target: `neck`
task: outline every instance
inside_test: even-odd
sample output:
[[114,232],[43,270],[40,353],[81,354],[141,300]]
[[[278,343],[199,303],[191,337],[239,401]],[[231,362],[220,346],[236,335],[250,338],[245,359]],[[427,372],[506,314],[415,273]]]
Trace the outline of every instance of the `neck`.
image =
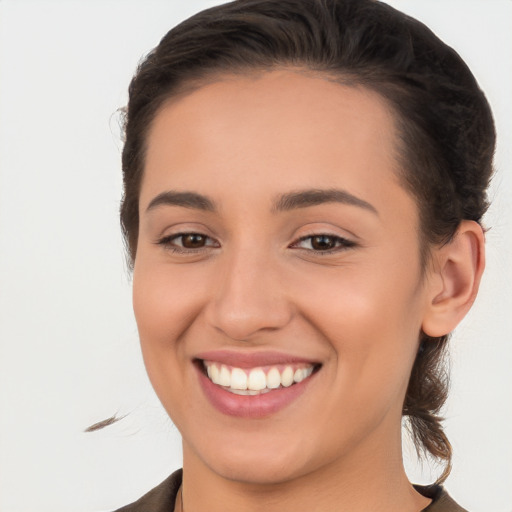
[[391,451],[388,444],[385,451],[378,445],[357,449],[338,460],[285,481],[270,484],[238,481],[223,477],[204,464],[184,442],[183,512],[196,512],[206,510],[210,512],[258,512],[263,509],[267,512],[281,512],[285,510],[297,510],[325,512],[365,512],[369,510],[381,512],[390,512],[400,510],[407,512],[420,512],[431,502],[414,490],[408,480],[403,467],[401,448],[401,441]]

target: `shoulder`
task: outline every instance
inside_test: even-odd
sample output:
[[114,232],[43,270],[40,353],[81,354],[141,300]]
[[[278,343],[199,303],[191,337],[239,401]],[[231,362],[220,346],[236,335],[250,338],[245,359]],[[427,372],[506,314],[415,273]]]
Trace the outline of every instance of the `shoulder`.
[[453,500],[442,486],[438,485],[432,485],[426,486],[414,485],[415,489],[424,496],[432,499],[432,503],[421,512],[469,512],[460,506]]
[[116,510],[115,512],[173,512],[176,496],[182,481],[182,470],[180,469],[172,474],[160,484],[136,501],[130,504]]

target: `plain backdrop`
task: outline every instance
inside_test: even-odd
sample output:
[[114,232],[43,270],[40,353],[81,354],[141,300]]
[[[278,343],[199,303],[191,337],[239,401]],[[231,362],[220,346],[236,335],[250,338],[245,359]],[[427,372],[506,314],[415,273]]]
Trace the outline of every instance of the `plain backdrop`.
[[[127,85],[138,61],[173,25],[195,12],[220,2],[203,0],[61,0],[0,0],[0,512],[110,511],[137,498],[180,466],[181,452],[179,434],[156,400],[143,369],[131,306],[130,287],[119,229],[118,210],[121,193],[119,108],[125,104]],[[452,390],[445,413],[447,431],[454,448],[454,471],[446,483],[451,495],[472,512],[512,512],[512,104],[512,2],[508,0],[395,0],[388,2],[422,20],[464,57],[487,93],[495,115],[499,137],[496,158],[497,173],[490,192],[494,203],[486,218],[488,265],[478,301],[452,340]],[[405,441],[409,477],[418,483],[432,481],[437,470],[416,464]],[[84,428],[115,413],[128,416],[116,425],[95,433],[84,433]]]

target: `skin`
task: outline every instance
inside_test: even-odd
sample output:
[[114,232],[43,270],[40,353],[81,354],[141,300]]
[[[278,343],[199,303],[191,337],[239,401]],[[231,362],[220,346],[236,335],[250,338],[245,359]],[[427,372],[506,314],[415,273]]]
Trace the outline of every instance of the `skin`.
[[[383,99],[368,90],[343,86],[307,73],[284,69],[251,76],[225,77],[168,102],[157,114],[150,131],[140,199],[140,232],[134,269],[134,307],[146,368],[157,395],[183,436],[184,474],[183,493],[186,511],[281,510],[420,511],[430,502],[412,489],[403,469],[401,446],[401,409],[421,330],[449,329],[468,310],[452,300],[464,294],[464,305],[473,301],[478,279],[457,279],[484,268],[479,252],[483,238],[472,224],[458,237],[460,254],[471,253],[465,275],[446,249],[422,275],[417,205],[397,179],[396,138],[393,116]],[[274,350],[320,362],[321,368],[300,398],[278,412],[257,420],[227,416],[211,406],[200,387],[193,360],[199,352],[216,349],[252,352]],[[281,195],[308,189],[342,189],[372,207],[335,201],[276,212],[275,202]],[[215,204],[215,211],[163,203],[147,209],[156,196],[170,190],[205,195]],[[204,234],[205,245],[192,251],[183,248],[183,238],[168,239],[172,235],[190,232]],[[315,248],[307,236],[323,234],[334,237],[335,251],[328,254]],[[438,321],[443,310],[445,325]]]

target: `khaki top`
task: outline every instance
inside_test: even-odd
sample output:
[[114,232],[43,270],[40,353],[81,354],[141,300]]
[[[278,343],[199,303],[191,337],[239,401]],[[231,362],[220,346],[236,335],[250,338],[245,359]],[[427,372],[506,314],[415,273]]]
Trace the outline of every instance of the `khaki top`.
[[[173,512],[176,496],[182,481],[182,470],[180,469],[172,474],[163,482],[133,503],[116,510],[115,512]],[[432,503],[421,512],[468,512],[453,501],[443,487],[435,485],[427,486],[422,486],[414,485],[415,489],[426,497],[432,499]]]

